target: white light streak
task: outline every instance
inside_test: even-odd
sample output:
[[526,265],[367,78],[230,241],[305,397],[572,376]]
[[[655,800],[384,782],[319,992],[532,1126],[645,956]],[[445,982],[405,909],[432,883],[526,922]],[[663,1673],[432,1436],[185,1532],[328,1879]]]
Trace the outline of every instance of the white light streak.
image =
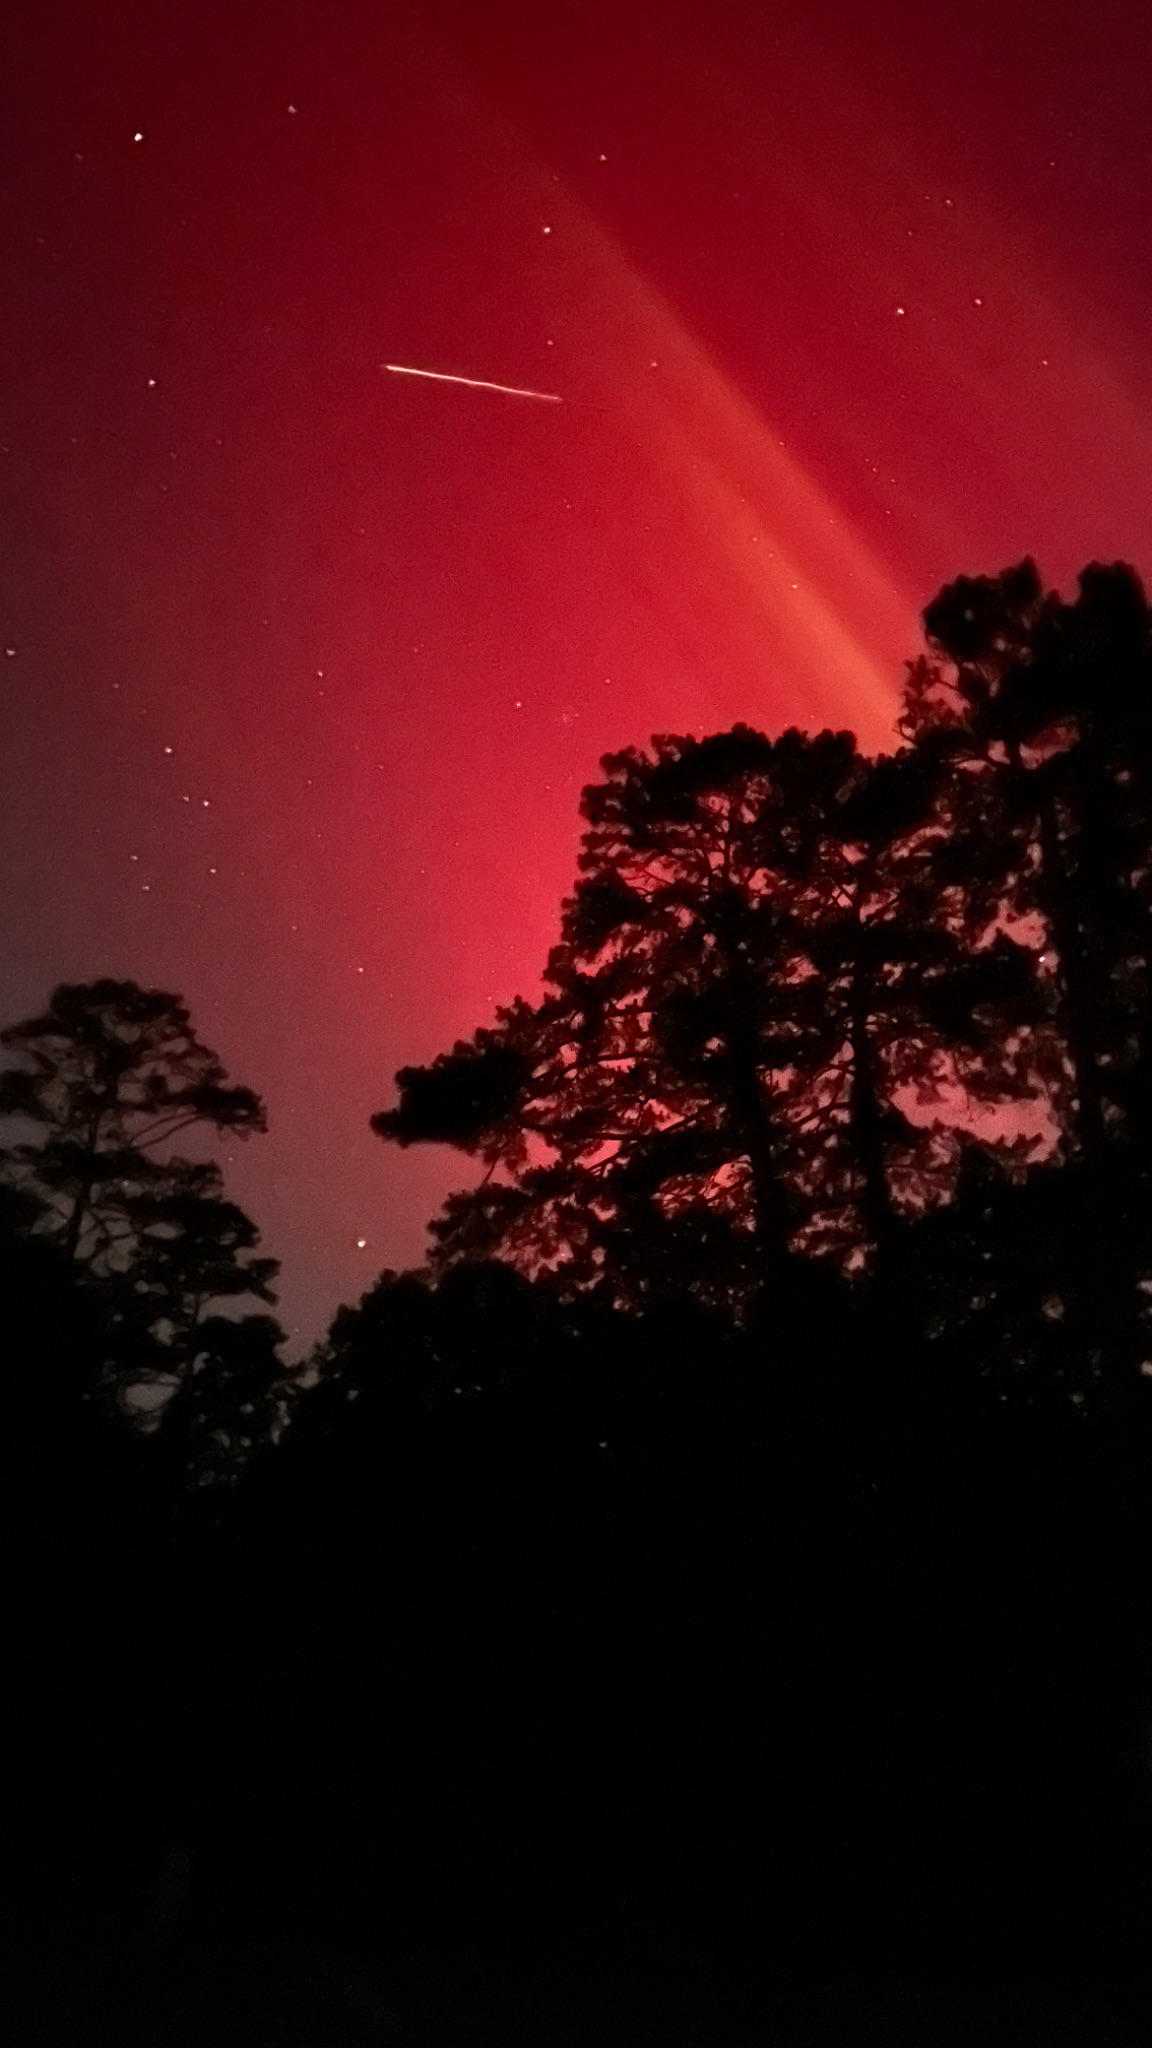
[[494,381],[436,372],[421,368],[387,363],[380,366],[393,374],[399,374],[473,388],[477,388],[552,404],[558,404],[564,402],[560,396],[521,387],[512,387]]

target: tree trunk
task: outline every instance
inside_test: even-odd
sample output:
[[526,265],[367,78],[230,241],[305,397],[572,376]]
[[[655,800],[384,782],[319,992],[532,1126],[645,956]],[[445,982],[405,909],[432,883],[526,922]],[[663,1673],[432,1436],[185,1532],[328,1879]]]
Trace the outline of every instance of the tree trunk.
[[849,1015],[852,1068],[849,1108],[850,1131],[861,1184],[861,1210],[865,1229],[873,1249],[877,1269],[886,1268],[893,1245],[895,1219],[889,1188],[880,1109],[877,1098],[876,1063],[870,1028],[872,990],[869,979],[858,962],[853,965]]
[[1059,824],[1053,793],[1041,786],[1038,810],[1041,855],[1042,905],[1059,959],[1063,986],[1062,1023],[1072,1064],[1076,1096],[1073,1124],[1082,1159],[1091,1169],[1101,1165],[1106,1143],[1102,1095],[1096,1053],[1090,966],[1084,954],[1071,886],[1061,851]]
[[95,1164],[100,1126],[104,1117],[98,1113],[91,1121],[86,1139],[87,1150],[92,1164],[72,1207],[66,1226],[63,1243],[69,1259],[78,1260],[80,1239],[91,1205],[92,1191],[97,1177]]
[[729,987],[733,1001],[734,1023],[728,1034],[728,1110],[748,1163],[755,1220],[754,1229],[765,1271],[771,1278],[779,1278],[789,1265],[789,1242],[794,1223],[793,1211],[779,1172],[777,1135],[761,1077],[759,1030],[759,991],[739,942],[739,930],[724,933]]

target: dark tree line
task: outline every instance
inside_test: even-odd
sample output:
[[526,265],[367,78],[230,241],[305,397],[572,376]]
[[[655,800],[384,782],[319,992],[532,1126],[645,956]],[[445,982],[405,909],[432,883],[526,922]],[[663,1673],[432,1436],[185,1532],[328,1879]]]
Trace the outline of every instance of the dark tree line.
[[[1148,1374],[1152,1288],[1152,614],[1130,569],[1090,567],[1073,602],[1045,593],[1030,561],[995,578],[960,579],[926,610],[928,654],[909,666],[898,752],[869,760],[847,733],[666,737],[606,759],[543,990],[399,1082],[373,1126],[387,1142],[450,1144],[476,1163],[473,1185],[446,1203],[424,1272],[389,1274],[337,1317],[302,1378],[282,1363],[269,1260],[212,1166],[175,1149],[186,1129],[241,1135],[264,1127],[258,1099],[231,1084],[175,997],[112,982],[58,989],[45,1016],[11,1029],[0,1105],[15,1134],[1,1159],[0,1283],[9,1323],[10,1554],[26,1554],[27,1753],[55,1800],[57,1844],[82,1808],[93,1844],[124,1840],[123,1877],[193,1943],[211,1922],[391,1929],[395,1942],[538,1940],[553,1926],[678,1929],[686,1942],[796,1971],[813,1952],[865,1962],[921,1956],[1134,1967],[1147,1908],[1152,1697]],[[146,1696],[156,1766],[141,1778],[106,1764]],[[79,1762],[68,1716],[77,1697],[98,1742]]]

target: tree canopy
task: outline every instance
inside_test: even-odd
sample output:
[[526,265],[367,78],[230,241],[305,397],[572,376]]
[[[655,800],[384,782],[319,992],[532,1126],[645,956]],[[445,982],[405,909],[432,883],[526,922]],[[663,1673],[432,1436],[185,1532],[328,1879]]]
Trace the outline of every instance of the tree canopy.
[[[259,1231],[239,1207],[225,1198],[219,1167],[174,1152],[173,1142],[192,1130],[244,1138],[267,1127],[263,1105],[252,1089],[232,1084],[218,1056],[199,1039],[180,997],[131,982],[108,980],[57,987],[44,1014],[10,1026],[0,1036],[21,1062],[0,1071],[0,1115],[16,1126],[17,1137],[0,1151],[0,1177],[24,1201],[30,1232],[51,1241],[99,1300],[107,1328],[105,1372],[128,1395],[152,1383],[164,1390],[196,1377],[218,1346],[212,1336],[222,1305],[252,1299],[271,1304],[278,1261],[258,1254]],[[268,1317],[258,1317],[260,1328],[282,1334]]]
[[1082,1276],[1091,1345],[1134,1367],[1143,1343],[1140,1287],[1150,1262],[1141,1218],[1149,1131],[1149,921],[1152,886],[1149,609],[1129,568],[1089,567],[1072,603],[1045,592],[1028,560],[994,578],[959,578],[926,610],[929,654],[909,666],[898,753],[868,760],[847,734],[764,736],[743,727],[702,740],[669,736],[603,759],[604,780],[584,792],[580,878],[566,904],[539,1001],[518,1000],[428,1066],[400,1070],[397,1103],[373,1120],[389,1143],[446,1142],[483,1163],[480,1185],[451,1198],[433,1230],[435,1264],[492,1256],[634,1306],[671,1287],[741,1312],[800,1257],[830,1257],[847,1272],[891,1273],[902,1232],[973,1183],[960,1164],[977,1151],[1009,1177],[1062,1160],[1091,1177],[1095,1280]]

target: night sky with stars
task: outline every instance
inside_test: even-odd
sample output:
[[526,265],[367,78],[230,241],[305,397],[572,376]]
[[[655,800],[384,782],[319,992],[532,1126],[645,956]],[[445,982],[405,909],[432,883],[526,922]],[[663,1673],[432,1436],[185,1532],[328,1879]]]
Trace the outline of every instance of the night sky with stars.
[[[904,660],[919,649],[918,612],[944,581],[1032,555],[1061,589],[1089,558],[1130,559],[1152,576],[1152,13],[1133,2],[851,0],[549,0],[439,0],[405,11],[379,0],[38,1],[13,11],[0,64],[1,865],[4,881],[0,1015],[38,1011],[54,983],[110,974],[180,991],[233,1077],[265,1095],[272,1128],[225,1160],[228,1184],[284,1264],[280,1309],[298,1351],[384,1267],[420,1259],[426,1220],[469,1169],[450,1154],[386,1149],[367,1129],[401,1063],[426,1061],[518,992],[532,996],[575,867],[579,794],[605,752],[668,731],[848,725],[870,746],[889,745]],[[388,373],[387,362],[554,393],[560,405]]]

